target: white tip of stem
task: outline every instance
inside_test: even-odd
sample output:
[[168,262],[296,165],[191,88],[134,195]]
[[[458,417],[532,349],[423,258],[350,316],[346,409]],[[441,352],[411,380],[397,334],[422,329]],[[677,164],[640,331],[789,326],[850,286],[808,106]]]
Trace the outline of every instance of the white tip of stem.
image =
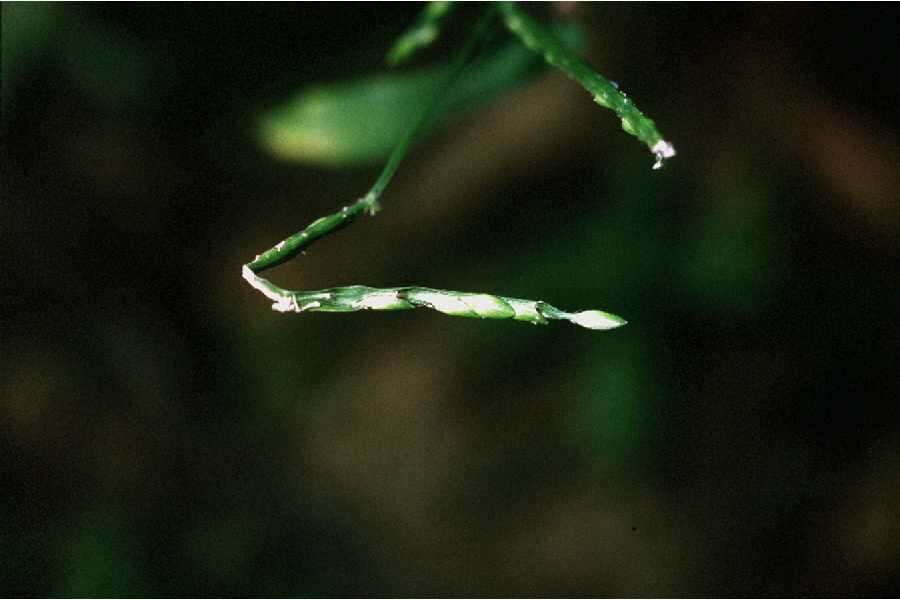
[[589,310],[576,313],[570,315],[569,320],[573,323],[589,329],[600,330],[607,330],[617,328],[624,325],[628,322],[617,316],[603,311],[595,310]]
[[672,144],[664,140],[660,140],[651,149],[656,158],[656,160],[652,168],[656,170],[660,169],[663,165],[665,160],[670,158],[676,155],[676,152]]

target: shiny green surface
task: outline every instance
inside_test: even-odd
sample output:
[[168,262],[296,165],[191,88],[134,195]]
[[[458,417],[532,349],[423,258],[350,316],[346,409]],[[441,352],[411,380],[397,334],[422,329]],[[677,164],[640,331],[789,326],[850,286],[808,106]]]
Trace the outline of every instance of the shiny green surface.
[[385,311],[409,310],[417,308],[428,308],[449,316],[485,319],[511,319],[528,323],[545,325],[552,320],[568,321],[585,328],[596,330],[614,329],[627,323],[624,319],[608,312],[593,310],[570,313],[559,309],[542,301],[513,298],[483,293],[461,292],[414,286],[391,288],[377,288],[360,285],[337,287],[312,291],[285,290],[258,276],[246,265],[242,274],[250,285],[274,302],[271,308],[278,312],[354,312],[366,310]]
[[613,84],[595,71],[582,59],[571,51],[550,31],[522,11],[511,1],[502,3],[504,22],[507,28],[521,40],[527,47],[541,55],[547,63],[561,70],[580,84],[592,95],[595,102],[614,111],[621,121],[623,130],[632,135],[648,146],[657,158],[656,169],[661,166],[663,160],[675,155],[675,151],[671,144],[665,141],[652,120],[645,116],[630,99]]

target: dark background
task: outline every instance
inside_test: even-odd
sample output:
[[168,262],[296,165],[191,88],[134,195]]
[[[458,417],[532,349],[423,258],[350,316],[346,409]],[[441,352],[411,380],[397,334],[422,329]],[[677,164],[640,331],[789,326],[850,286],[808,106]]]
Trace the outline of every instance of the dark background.
[[[240,265],[278,240],[364,193],[380,168],[328,169],[275,161],[253,139],[253,122],[268,106],[308,84],[374,73],[391,41],[416,15],[417,4],[3,4],[0,396],[0,590],[7,595],[128,596],[539,595],[883,595],[900,591],[900,421],[898,417],[900,172],[896,62],[898,10],[893,5],[701,4],[530,5],[541,20],[563,11],[586,24],[591,63],[623,86],[680,152],[662,171],[651,171],[652,157],[573,82],[551,73],[449,127],[413,151],[383,199],[384,209],[271,273],[286,287],[415,284],[543,299],[566,309],[603,308],[631,321],[614,332],[447,318],[432,312],[280,315],[239,277]],[[441,59],[475,15],[470,5],[422,62]]]

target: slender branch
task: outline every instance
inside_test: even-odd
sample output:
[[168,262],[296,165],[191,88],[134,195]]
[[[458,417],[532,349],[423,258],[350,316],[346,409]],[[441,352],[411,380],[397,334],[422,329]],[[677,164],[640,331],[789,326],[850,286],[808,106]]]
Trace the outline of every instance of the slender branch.
[[493,6],[486,10],[465,41],[462,48],[451,64],[446,80],[430,104],[423,112],[408,132],[400,141],[390,156],[381,174],[366,196],[373,195],[375,203],[392,178],[412,143],[420,132],[435,115],[443,104],[443,99],[447,90],[451,85],[461,74],[479,46],[490,30],[490,26],[496,16],[496,10]]
[[584,87],[591,94],[597,104],[612,109],[621,120],[623,129],[647,145],[656,158],[653,168],[658,169],[662,167],[664,160],[675,156],[675,150],[671,143],[664,140],[655,125],[654,121],[645,116],[625,93],[619,91],[618,87],[594,71],[587,63],[558,40],[554,34],[526,14],[513,2],[502,2],[503,21],[507,28],[529,48],[542,55],[547,63],[561,70]]

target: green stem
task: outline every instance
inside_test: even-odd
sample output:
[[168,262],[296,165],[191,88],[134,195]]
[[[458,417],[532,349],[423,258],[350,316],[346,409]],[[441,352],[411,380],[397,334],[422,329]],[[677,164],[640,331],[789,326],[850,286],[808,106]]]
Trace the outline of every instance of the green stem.
[[495,7],[490,7],[486,11],[467,38],[462,48],[450,66],[447,77],[432,101],[400,141],[389,157],[383,171],[366,196],[374,195],[376,202],[393,177],[396,171],[416,137],[435,115],[442,104],[447,90],[455,80],[459,77],[481,43],[485,38],[496,15]]
[[660,169],[665,159],[675,156],[675,150],[671,143],[664,140],[655,125],[654,121],[645,116],[630,99],[613,84],[593,70],[587,63],[558,40],[554,34],[526,14],[513,2],[501,2],[504,25],[529,48],[542,55],[547,63],[561,70],[584,87],[592,95],[595,102],[614,111],[621,120],[623,129],[647,145],[656,158],[653,169]]

